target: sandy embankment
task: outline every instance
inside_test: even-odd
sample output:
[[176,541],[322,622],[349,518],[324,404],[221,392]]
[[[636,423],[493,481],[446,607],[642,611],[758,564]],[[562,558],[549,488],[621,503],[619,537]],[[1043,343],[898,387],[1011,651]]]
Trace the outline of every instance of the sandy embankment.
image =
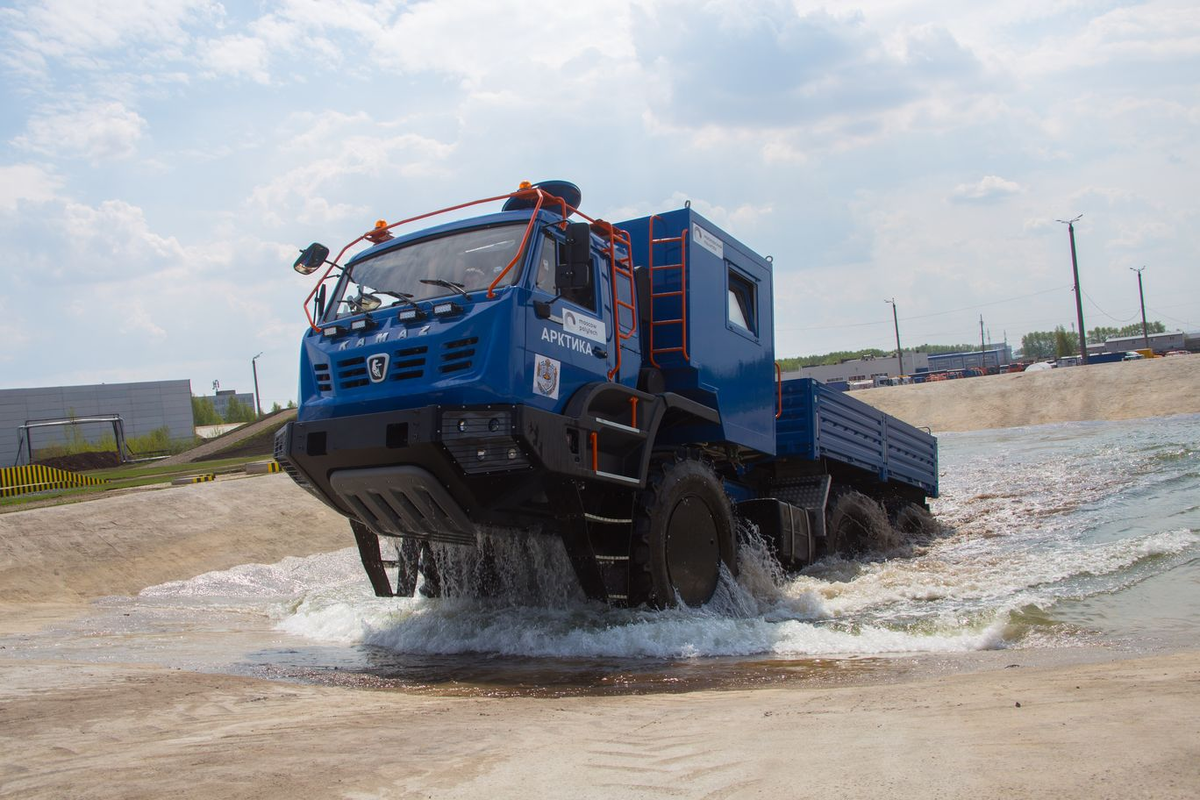
[[133,594],[148,586],[248,563],[274,563],[289,555],[301,556],[338,549],[354,544],[346,521],[293,484],[286,475],[280,474],[103,497],[86,502],[0,514],[0,633],[28,627],[39,619],[68,613],[94,597]]
[[[1004,657],[1019,667],[861,687],[797,682],[760,690],[556,699],[430,697],[383,691],[284,684],[231,676],[194,674],[152,666],[30,661],[0,652],[0,797],[160,798],[427,797],[467,798],[832,797],[921,797],[1194,798],[1200,783],[1200,655],[1195,652],[1082,666],[1033,667],[1019,650]],[[280,475],[113,497],[74,505],[0,515],[0,632],[27,629],[99,595],[132,593],[145,586],[240,564],[347,547],[351,542],[345,523]],[[875,390],[858,395],[914,422],[941,430],[1200,411],[1200,355],[1185,358]]]
[[937,431],[965,431],[1086,420],[1118,420],[1200,412],[1200,355],[1183,356],[1000,375],[895,387],[883,387],[853,392],[853,396],[905,421]]

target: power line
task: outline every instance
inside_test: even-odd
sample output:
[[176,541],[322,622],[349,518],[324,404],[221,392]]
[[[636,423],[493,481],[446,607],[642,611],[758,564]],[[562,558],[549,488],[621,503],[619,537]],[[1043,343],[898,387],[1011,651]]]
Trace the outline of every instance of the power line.
[[[965,307],[919,315],[905,317],[905,321],[924,319],[983,308],[1014,301],[1021,300],[1054,292],[1072,289],[1068,286],[1060,286],[1020,296],[1011,297]],[[886,321],[849,323],[840,324],[802,327],[777,327],[776,331],[796,331],[827,330],[882,325],[886,325]]]
[[1122,323],[1129,323],[1137,317],[1136,313],[1127,318],[1121,319],[1115,317],[1107,312],[1096,303],[1086,291],[1083,291],[1083,295],[1091,304],[1098,311],[1102,314],[1115,322]]
[[1154,312],[1157,315],[1193,328],[1200,328],[1200,324],[1185,320],[1183,320],[1164,314],[1160,311],[1152,307],[1148,307],[1150,311]]
[[988,307],[1008,302],[1019,300],[1059,291],[1068,290],[1072,287],[1066,286],[1061,286],[1028,294],[989,302],[961,308],[921,315],[906,317],[906,321],[933,317]]

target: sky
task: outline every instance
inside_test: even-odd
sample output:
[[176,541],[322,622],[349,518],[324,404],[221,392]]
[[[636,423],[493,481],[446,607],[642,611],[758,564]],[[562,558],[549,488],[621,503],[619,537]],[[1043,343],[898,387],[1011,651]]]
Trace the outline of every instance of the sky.
[[979,342],[981,314],[990,340],[1018,343],[1025,332],[1075,324],[1068,229],[1055,220],[1074,217],[1086,328],[1140,320],[1135,268],[1144,267],[1147,315],[1173,329],[1200,330],[1200,7],[1192,0],[1141,3],[1007,0],[987,4],[910,0],[831,4],[762,0],[426,1],[293,0],[247,3],[200,0],[5,0],[0,5],[0,235],[5,252],[0,310],[0,388],[187,378],[198,395],[220,387],[250,392],[255,354],[264,405],[296,399],[303,300],[312,283],[290,269],[298,250],[314,240],[338,249],[381,218],[394,220],[515,189],[520,180],[569,179],[582,187],[584,212],[614,221],[691,205],[758,253],[774,257],[777,357],[895,345],[889,299],[895,299],[903,345]]

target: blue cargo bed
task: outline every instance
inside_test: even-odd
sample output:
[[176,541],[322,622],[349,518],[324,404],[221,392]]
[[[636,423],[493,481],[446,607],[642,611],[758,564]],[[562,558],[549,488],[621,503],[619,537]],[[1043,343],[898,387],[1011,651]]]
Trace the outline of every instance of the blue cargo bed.
[[890,416],[847,394],[830,388],[811,378],[796,378],[782,383],[782,412],[776,427],[778,458],[827,459],[843,463],[877,475],[881,481],[893,481],[919,487],[932,497],[936,497],[938,485],[937,440],[930,433]]

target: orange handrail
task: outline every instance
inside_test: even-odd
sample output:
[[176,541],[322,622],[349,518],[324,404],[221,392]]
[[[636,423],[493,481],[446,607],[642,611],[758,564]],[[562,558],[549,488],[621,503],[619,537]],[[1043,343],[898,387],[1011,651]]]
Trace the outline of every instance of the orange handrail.
[[403,225],[476,205],[514,198],[537,198],[537,202],[531,214],[520,245],[513,258],[488,287],[488,299],[494,298],[494,288],[499,282],[523,256],[539,211],[545,201],[561,204],[564,221],[572,212],[580,213],[563,200],[537,187],[532,187],[514,192],[464,203],[422,214],[379,227],[374,227],[345,245],[328,267],[304,301],[304,309],[311,328],[315,330],[320,330],[309,310],[309,306],[320,287],[330,275],[350,248],[372,236],[378,236],[382,233]]
[[[329,276],[349,249],[364,240],[403,225],[480,204],[515,198],[530,199],[536,197],[537,201],[532,211],[521,242],[513,258],[488,287],[487,298],[495,297],[495,287],[522,257],[543,204],[558,205],[563,226],[573,213],[591,223],[593,231],[607,239],[609,244],[610,278],[613,301],[613,319],[614,343],[616,350],[614,368],[606,374],[610,381],[618,374],[621,364],[621,341],[632,338],[637,329],[636,288],[634,284],[631,239],[626,231],[602,220],[592,218],[564,200],[537,187],[528,187],[510,193],[459,204],[412,217],[390,224],[372,228],[344,246],[322,275],[304,301],[303,307],[310,326],[315,332],[320,330],[309,310],[309,306],[320,287]],[[619,300],[616,287],[617,271],[630,282],[630,303]],[[630,329],[623,333],[620,324],[620,308],[629,309],[632,321]],[[625,256],[619,260],[615,250],[618,243],[625,249]],[[623,261],[629,266],[620,266]]]

